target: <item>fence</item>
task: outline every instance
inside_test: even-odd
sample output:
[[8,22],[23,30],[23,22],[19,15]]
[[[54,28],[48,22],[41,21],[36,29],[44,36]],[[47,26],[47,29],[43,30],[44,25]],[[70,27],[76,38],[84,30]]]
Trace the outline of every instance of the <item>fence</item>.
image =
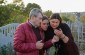
[[[10,50],[15,51],[13,50],[13,46],[12,46],[13,45],[13,36],[14,36],[14,33],[17,26],[19,25],[19,23],[12,23],[12,24],[9,24],[5,26],[0,27],[0,47],[2,47],[2,49],[5,48],[8,46],[12,47],[11,49],[8,47],[8,51],[10,49]],[[70,22],[67,22],[68,25],[71,29],[75,42],[79,48],[81,54],[80,55],[85,55],[85,51],[84,50],[85,50],[85,47],[84,46],[85,46],[85,24],[83,24],[81,23],[81,27],[79,27],[79,31],[78,31],[78,26],[76,25],[76,23],[70,23]],[[13,53],[11,52],[10,55],[13,55]],[[4,47],[2,47],[4,45]],[[6,51],[5,49],[4,51]],[[6,52],[5,52],[7,54]],[[80,32],[79,32],[80,31]],[[1,55],[1,54],[0,55]]]
[[20,24],[16,23],[11,23],[13,24],[9,24],[5,26],[0,27],[0,46],[1,46],[8,43],[9,42],[13,43],[11,42],[13,42],[13,37],[16,27]]
[[[72,23],[68,22],[67,23],[71,30],[74,38],[75,42],[77,45],[80,51],[81,55],[85,55],[85,24],[81,23],[80,24],[80,25],[76,23]],[[78,25],[78,26],[77,27],[77,25]]]
[[18,23],[11,23],[13,24],[9,24],[5,26],[0,27],[0,55],[15,55],[15,52],[13,48],[13,37],[16,27],[20,24]]

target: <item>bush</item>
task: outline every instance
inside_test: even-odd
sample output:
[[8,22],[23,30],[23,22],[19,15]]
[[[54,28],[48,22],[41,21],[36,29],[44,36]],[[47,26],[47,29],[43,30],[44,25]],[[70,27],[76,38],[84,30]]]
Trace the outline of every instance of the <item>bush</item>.
[[0,47],[0,55],[16,55],[14,49],[13,50],[13,45],[10,43],[8,43],[8,44]]

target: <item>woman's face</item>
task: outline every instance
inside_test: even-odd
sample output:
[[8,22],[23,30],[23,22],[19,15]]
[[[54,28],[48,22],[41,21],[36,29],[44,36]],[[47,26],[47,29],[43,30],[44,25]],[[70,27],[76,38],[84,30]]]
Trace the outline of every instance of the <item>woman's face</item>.
[[48,20],[44,20],[42,21],[41,22],[41,27],[45,32],[47,30],[49,21]]
[[55,29],[59,26],[60,22],[58,19],[51,19],[50,22],[51,27],[54,29]]

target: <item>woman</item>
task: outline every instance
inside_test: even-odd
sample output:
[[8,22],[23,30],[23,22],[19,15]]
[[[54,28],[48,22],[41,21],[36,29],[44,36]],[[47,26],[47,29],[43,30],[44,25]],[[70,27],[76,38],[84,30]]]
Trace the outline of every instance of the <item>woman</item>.
[[[46,31],[48,27],[49,23],[48,17],[47,16],[43,16],[43,18],[41,22],[41,29],[42,31]],[[52,43],[55,42],[59,41],[59,38],[55,36],[52,38]],[[44,55],[49,55],[49,52],[51,51],[47,50],[46,50],[46,54]],[[52,44],[49,48],[52,46],[53,46]],[[44,48],[46,49],[48,48]],[[51,39],[50,38],[50,40],[51,40]],[[48,41],[49,41],[49,40],[48,39]],[[50,44],[50,43],[49,42],[49,44]]]
[[59,36],[59,41],[55,43],[55,47],[59,49],[58,50],[57,55],[79,55],[78,49],[75,43],[74,42],[72,34],[70,29],[67,24],[63,23],[62,24],[62,20],[59,14],[57,13],[56,13],[52,14],[52,16],[50,18],[50,25],[47,30],[46,32],[45,30],[45,41],[47,41],[52,38],[56,35],[58,38]]
[[46,31],[48,27],[49,23],[48,17],[47,16],[43,16],[43,18],[41,22],[41,29],[44,31]]

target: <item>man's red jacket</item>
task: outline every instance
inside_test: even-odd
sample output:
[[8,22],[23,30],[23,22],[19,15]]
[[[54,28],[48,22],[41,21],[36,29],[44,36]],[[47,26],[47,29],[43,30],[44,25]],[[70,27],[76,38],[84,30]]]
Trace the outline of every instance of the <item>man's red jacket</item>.
[[[31,24],[29,22],[25,22],[25,23],[20,24],[17,28],[14,35],[14,48],[16,52],[17,55],[39,55],[39,51],[36,47],[36,41],[37,43],[36,37],[33,31]],[[51,40],[50,40],[46,42],[44,42],[44,33],[41,29],[40,31],[40,33],[43,43],[44,43],[44,47],[42,48],[45,48],[43,49],[48,48],[52,46]],[[42,51],[42,55],[44,54],[44,50]]]

